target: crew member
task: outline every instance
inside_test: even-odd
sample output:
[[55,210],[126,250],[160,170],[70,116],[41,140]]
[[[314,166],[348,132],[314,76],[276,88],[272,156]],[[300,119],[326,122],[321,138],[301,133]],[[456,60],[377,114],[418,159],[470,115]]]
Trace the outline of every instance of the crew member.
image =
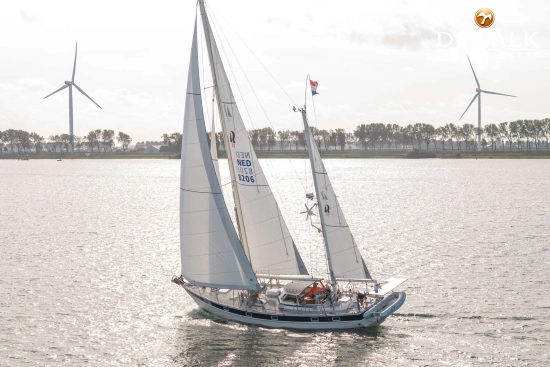
[[365,296],[366,295],[360,292],[358,292],[356,296],[356,299],[359,305],[360,304],[362,307],[364,300]]
[[324,290],[323,288],[319,287],[317,282],[315,282],[312,287],[308,292],[305,297],[311,297],[316,296],[314,295],[320,291]]

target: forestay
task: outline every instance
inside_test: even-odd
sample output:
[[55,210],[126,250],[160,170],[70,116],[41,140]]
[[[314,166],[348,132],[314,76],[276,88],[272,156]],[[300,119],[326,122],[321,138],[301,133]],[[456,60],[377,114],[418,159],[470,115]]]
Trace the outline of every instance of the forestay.
[[202,107],[199,77],[197,45],[197,27],[195,23],[189,70],[182,141],[180,196],[180,230],[182,274],[188,281],[197,285],[238,289],[256,290],[258,283],[241,245],[225,204],[209,150]]
[[331,275],[338,278],[371,278],[370,274],[360,253],[340,206],[334,190],[332,186],[307,121],[307,116],[304,110],[303,117],[306,137],[316,189],[319,212],[320,217],[325,240]]
[[234,184],[233,188],[238,191],[235,197],[237,217],[242,240],[248,253],[251,264],[255,272],[259,273],[279,275],[308,274],[305,266],[299,254],[253,149],[249,137],[238,108],[227,76],[223,66],[220,54],[202,2],[200,2],[203,24],[205,31],[213,77],[217,94],[220,121],[226,136],[225,148],[230,158],[229,166]]

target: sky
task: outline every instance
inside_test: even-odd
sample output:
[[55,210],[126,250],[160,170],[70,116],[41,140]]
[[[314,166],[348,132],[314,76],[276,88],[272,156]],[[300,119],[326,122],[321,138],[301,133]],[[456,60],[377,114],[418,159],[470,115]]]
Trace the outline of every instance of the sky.
[[[248,129],[272,126],[276,130],[301,130],[301,115],[292,111],[292,105],[303,105],[306,75],[320,83],[313,105],[308,97],[310,124],[321,129],[342,128],[351,131],[363,123],[430,123],[437,127],[451,122],[456,123],[475,93],[475,81],[466,57],[470,57],[482,89],[519,96],[515,98],[490,95],[482,95],[482,124],[550,117],[547,89],[550,75],[550,3],[542,1],[411,1],[371,2],[350,0],[345,2],[315,0],[293,1],[209,0],[208,6],[221,43],[226,51],[226,69],[232,79],[237,100]],[[76,135],[85,135],[89,130],[108,129],[129,133],[135,141],[160,140],[162,133],[182,132],[186,83],[196,4],[190,0],[164,0],[157,2],[97,0],[93,2],[21,0],[1,3],[0,13],[0,131],[11,128],[37,132],[45,137],[69,132],[68,89],[43,99],[71,78],[76,41],[79,47],[75,83],[97,102],[102,110],[75,90],[74,96],[74,129]],[[474,22],[474,14],[480,7],[489,7],[495,14],[495,23],[488,29],[479,28]],[[211,85],[207,55],[198,55],[205,74],[203,88]],[[473,105],[460,122],[477,124],[477,106]]]

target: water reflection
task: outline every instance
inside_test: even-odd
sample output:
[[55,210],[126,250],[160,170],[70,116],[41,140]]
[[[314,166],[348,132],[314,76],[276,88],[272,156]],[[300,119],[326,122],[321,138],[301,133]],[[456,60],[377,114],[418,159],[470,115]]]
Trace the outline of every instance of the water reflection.
[[176,364],[187,366],[199,365],[218,366],[273,366],[277,365],[296,366],[321,366],[360,365],[369,359],[372,354],[380,353],[379,348],[385,348],[386,327],[382,326],[354,331],[313,332],[266,328],[229,322],[198,308],[188,313],[187,318],[178,325],[175,348],[180,352],[172,359]]

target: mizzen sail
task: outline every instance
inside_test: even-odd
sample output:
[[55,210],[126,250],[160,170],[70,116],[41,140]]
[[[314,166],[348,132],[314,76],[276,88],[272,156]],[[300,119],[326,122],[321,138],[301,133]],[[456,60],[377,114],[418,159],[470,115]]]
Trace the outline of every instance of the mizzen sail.
[[188,78],[181,157],[180,208],[180,239],[182,274],[191,283],[204,286],[224,288],[256,290],[258,283],[240,242],[230,217],[225,203],[209,149],[202,106],[199,76],[197,44],[197,27],[195,23]]
[[308,149],[316,191],[317,200],[329,265],[330,274],[333,279],[338,278],[361,278],[359,279],[371,278],[370,274],[361,255],[339,204],[337,197],[327,173],[308,123],[305,108],[302,112],[304,127]]

